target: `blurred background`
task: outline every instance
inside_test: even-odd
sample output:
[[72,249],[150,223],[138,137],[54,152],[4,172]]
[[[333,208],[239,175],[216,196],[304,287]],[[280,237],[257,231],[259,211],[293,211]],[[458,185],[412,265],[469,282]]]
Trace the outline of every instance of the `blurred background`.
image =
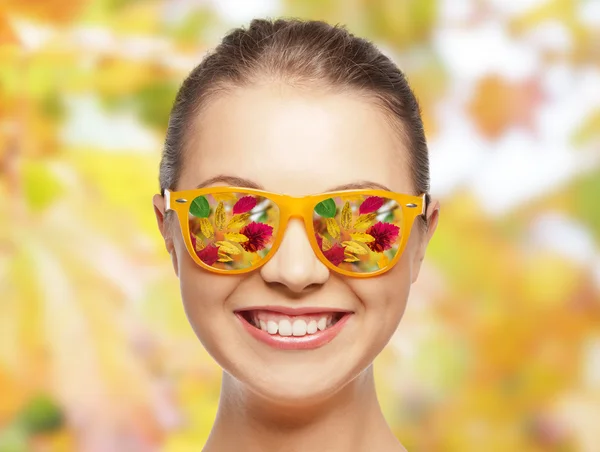
[[229,29],[248,23],[254,17],[295,16],[345,24],[354,33],[372,40],[405,71],[422,105],[431,152],[432,194],[442,200],[441,223],[397,334],[375,363],[377,384],[385,416],[409,451],[600,451],[600,0],[154,0],[0,0],[0,451],[157,451],[180,452],[201,450],[217,410],[220,370],[197,341],[183,312],[178,284],[154,220],[151,197],[158,192],[158,163],[171,105],[180,82]]

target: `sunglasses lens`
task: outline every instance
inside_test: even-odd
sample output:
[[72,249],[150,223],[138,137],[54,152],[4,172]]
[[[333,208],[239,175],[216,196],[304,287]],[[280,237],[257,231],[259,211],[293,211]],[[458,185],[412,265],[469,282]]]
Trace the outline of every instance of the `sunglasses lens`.
[[338,196],[327,199],[316,205],[313,212],[313,223],[318,244],[324,256],[337,267],[349,272],[360,273],[371,273],[387,267],[396,255],[401,242],[403,219],[402,208],[395,200],[383,197],[364,195],[354,195],[350,196]]
[[275,203],[268,198],[241,192],[215,193],[197,197],[191,202],[188,217],[192,248],[201,261],[214,268],[222,270],[241,270],[253,267],[260,263],[270,251],[278,230],[279,222],[279,209]]

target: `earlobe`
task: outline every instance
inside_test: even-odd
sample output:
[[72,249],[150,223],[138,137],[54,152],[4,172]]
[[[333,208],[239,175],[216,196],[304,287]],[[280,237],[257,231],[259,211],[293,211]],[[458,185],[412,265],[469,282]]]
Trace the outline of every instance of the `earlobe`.
[[165,237],[165,225],[164,221],[165,213],[165,201],[163,197],[156,193],[153,197],[153,202],[154,210],[157,221],[158,226],[162,236]]
[[153,197],[154,210],[156,217],[158,227],[164,240],[166,249],[169,253],[176,276],[179,277],[178,262],[177,256],[170,229],[165,221],[165,202],[164,197],[156,193]]
[[427,221],[426,242],[425,247],[431,239],[437,228],[438,223],[439,219],[440,205],[437,200],[432,200],[429,206],[426,214],[427,216]]
[[168,227],[165,221],[165,202],[164,197],[156,193],[153,197],[153,202],[155,215],[157,220],[157,224],[161,234],[163,237],[167,251],[171,254],[174,250],[173,241]]
[[426,212],[427,224],[427,228],[422,233],[421,239],[417,251],[414,256],[412,278],[412,283],[416,282],[420,271],[421,265],[425,255],[427,247],[437,228],[439,217],[440,206],[438,200],[432,200],[429,205]]

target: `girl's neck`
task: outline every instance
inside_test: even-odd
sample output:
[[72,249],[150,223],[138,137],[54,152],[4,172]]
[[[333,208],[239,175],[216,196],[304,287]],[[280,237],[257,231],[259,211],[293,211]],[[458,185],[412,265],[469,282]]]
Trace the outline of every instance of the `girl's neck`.
[[384,417],[378,402],[375,389],[372,366],[368,367],[364,372],[349,384],[330,398],[322,403],[304,407],[290,406],[285,407],[262,399],[251,393],[232,377],[224,372],[219,406],[215,422],[203,452],[223,452],[243,450],[249,452],[303,450],[326,450],[332,452],[365,452],[375,450],[383,452],[398,452],[405,451],[391,431]]

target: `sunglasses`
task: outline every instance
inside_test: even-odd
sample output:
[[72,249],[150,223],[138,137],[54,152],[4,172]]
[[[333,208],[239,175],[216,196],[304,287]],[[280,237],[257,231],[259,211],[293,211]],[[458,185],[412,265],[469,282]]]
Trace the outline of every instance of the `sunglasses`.
[[288,221],[295,216],[303,219],[310,244],[317,258],[332,271],[351,277],[371,277],[389,271],[397,262],[405,249],[415,218],[426,213],[427,194],[416,196],[382,190],[347,190],[297,197],[260,190],[235,187],[211,187],[180,191],[164,191],[166,211],[175,210],[186,247],[191,257],[200,267],[217,274],[240,274],[256,270],[267,262],[276,252],[282,241]]

